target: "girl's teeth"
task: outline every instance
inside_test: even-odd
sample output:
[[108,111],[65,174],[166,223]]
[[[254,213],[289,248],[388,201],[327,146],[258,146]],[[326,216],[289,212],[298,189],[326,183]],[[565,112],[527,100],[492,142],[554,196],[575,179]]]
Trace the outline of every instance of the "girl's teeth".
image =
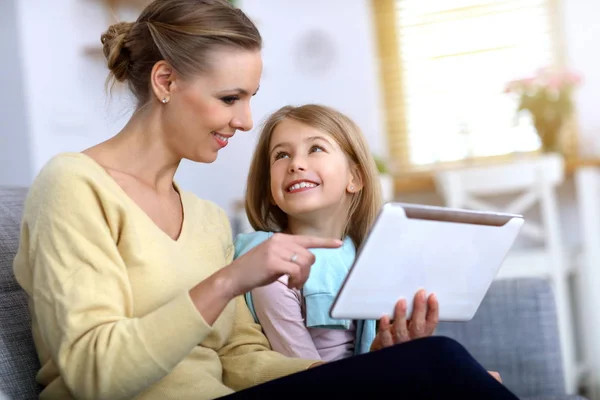
[[290,191],[298,190],[302,188],[310,187],[310,188],[318,186],[316,184],[307,182],[300,182],[302,183],[298,183],[291,186],[288,190],[288,191],[292,192]]

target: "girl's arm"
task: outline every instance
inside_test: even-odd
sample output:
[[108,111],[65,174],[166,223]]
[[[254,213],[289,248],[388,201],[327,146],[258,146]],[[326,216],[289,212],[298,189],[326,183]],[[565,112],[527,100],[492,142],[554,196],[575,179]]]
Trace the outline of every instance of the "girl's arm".
[[287,285],[287,277],[285,276],[272,284],[252,290],[252,298],[256,314],[271,345],[274,350],[288,356],[313,360],[321,360],[310,333],[306,327],[301,307],[301,294],[296,290],[289,289]]

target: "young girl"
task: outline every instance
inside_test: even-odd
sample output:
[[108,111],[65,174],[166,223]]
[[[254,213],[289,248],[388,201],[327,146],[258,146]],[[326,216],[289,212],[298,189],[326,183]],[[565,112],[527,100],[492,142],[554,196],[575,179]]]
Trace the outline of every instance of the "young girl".
[[271,284],[255,289],[246,295],[246,300],[257,322],[261,324],[274,350],[292,357],[330,361],[368,352],[376,333],[375,321],[355,321],[337,320],[329,318],[329,309],[354,259],[356,249],[361,245],[381,206],[380,188],[376,166],[364,138],[356,124],[340,113],[330,108],[317,105],[306,105],[299,107],[284,107],[273,114],[266,122],[258,142],[249,173],[246,197],[246,209],[249,220],[256,232],[238,235],[235,244],[235,257],[239,257],[277,232],[343,239],[343,247],[334,249],[311,249],[316,260],[311,269],[309,278],[301,290],[289,289],[286,276]]

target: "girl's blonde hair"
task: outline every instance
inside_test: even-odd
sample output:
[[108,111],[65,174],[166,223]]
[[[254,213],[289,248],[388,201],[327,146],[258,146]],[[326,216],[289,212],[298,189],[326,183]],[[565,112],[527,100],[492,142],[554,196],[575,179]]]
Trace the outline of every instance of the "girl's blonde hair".
[[350,236],[357,248],[361,245],[372,225],[382,205],[380,184],[376,165],[365,139],[358,126],[349,118],[332,108],[320,105],[309,104],[297,107],[286,106],[273,113],[264,123],[252,160],[246,188],[245,208],[250,224],[255,230],[268,231],[281,231],[287,228],[287,216],[272,200],[270,185],[270,164],[269,149],[272,135],[279,123],[286,119],[294,120],[329,134],[346,154],[351,165],[355,167],[360,175],[363,186],[362,190],[352,195],[344,234]]

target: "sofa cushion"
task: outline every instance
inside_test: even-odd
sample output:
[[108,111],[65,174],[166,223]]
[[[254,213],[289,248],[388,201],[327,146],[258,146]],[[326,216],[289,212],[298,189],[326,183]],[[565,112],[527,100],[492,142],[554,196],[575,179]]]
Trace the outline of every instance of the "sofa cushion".
[[0,319],[2,326],[0,330],[0,390],[12,399],[37,399],[40,388],[36,382],[35,377],[40,367],[31,333],[30,321],[27,311],[27,295],[23,292],[14,291],[9,293],[0,293]]
[[36,399],[39,395],[39,387],[35,381],[35,376],[40,367],[31,332],[31,323],[27,306],[27,295],[20,287],[16,281],[12,270],[12,264],[18,245],[22,207],[26,193],[26,189],[0,187],[0,391],[12,399]]
[[500,280],[494,282],[473,319],[467,323],[453,322],[440,323],[436,333],[453,338],[459,342],[488,370],[497,371],[501,374],[504,384],[520,398],[540,396],[548,399],[554,396],[564,396],[565,390],[561,359],[556,312],[552,289],[546,280],[532,278],[528,279]]
[[23,204],[26,193],[26,189],[22,188],[4,187],[0,187],[0,293],[5,293],[10,291],[19,290],[20,288],[14,277],[12,269],[12,265],[15,254],[17,250],[20,230],[20,224]]

